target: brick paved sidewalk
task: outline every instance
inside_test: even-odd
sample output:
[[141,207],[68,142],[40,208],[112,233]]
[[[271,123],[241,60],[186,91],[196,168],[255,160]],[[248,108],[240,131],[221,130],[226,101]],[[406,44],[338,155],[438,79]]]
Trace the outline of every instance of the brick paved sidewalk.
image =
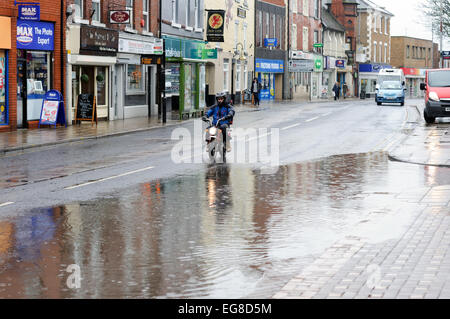
[[[399,238],[376,242],[365,236],[365,231],[351,235],[336,243],[291,281],[273,297],[279,299],[342,298],[346,299],[373,298],[398,299],[419,298],[450,298],[450,186],[441,186],[396,194],[389,201],[395,199],[401,203],[398,208],[397,216],[393,221],[402,221],[401,216],[407,216],[410,221],[402,227]],[[386,225],[382,223],[380,230]]]

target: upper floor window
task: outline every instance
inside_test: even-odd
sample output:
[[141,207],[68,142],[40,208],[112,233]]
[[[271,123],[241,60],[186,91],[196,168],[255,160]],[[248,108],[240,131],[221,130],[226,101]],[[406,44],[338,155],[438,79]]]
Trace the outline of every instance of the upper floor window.
[[179,0],[172,0],[172,22],[174,23],[178,23],[179,21]]
[[320,7],[319,0],[314,0],[314,17],[318,19],[319,19],[320,9]]
[[93,14],[92,17],[92,21],[99,22],[101,22],[101,0],[92,0],[92,10]]
[[75,6],[74,11],[74,16],[81,19],[84,17],[84,7],[83,0],[75,0],[74,3]]
[[309,0],[303,0],[303,15],[305,16],[309,16]]
[[150,30],[150,7],[149,0],[142,0],[143,2],[143,30],[147,32],[151,31]]
[[134,0],[126,0],[126,11],[127,9],[130,13],[130,28],[134,29]]

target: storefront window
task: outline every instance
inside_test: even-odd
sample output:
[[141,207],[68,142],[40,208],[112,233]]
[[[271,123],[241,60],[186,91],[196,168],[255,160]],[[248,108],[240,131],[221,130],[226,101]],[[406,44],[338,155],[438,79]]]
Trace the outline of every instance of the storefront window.
[[31,52],[27,52],[27,102],[27,120],[37,120],[40,118],[40,114],[44,97],[49,88],[50,57],[50,53],[44,52]]
[[200,65],[200,80],[199,78],[200,86],[200,95],[199,108],[201,109],[205,108],[206,104],[206,69],[204,64]]
[[106,67],[97,67],[97,74],[96,78],[97,84],[97,104],[100,105],[106,105],[106,94],[107,96],[106,88],[106,84],[107,80],[106,75]]
[[186,63],[185,66],[185,78],[184,105],[184,109],[185,111],[189,111],[193,109],[194,108],[195,94],[195,65],[193,64]]
[[166,94],[171,95],[179,95],[180,83],[180,64],[171,63],[167,63],[166,68],[165,81],[166,79]]
[[7,74],[6,65],[6,55],[4,50],[0,50],[0,125],[4,125],[8,123],[6,94],[7,87],[6,78]]
[[139,65],[133,65],[129,64],[128,66],[127,64],[127,94],[139,94],[139,93],[143,94],[145,93],[144,86],[144,77],[143,66]]

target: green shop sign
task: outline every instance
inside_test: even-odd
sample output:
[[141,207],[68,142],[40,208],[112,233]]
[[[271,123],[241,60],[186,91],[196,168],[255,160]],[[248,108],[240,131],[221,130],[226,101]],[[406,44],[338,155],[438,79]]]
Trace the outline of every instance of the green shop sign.
[[218,55],[217,49],[204,49],[202,53],[202,59],[217,59]]
[[321,58],[316,58],[314,63],[316,71],[320,71],[319,72],[322,70],[323,66],[323,62]]
[[164,37],[165,43],[166,58],[171,59],[184,59],[182,58],[191,59],[196,59],[200,60],[204,59],[205,42],[199,41],[194,41],[183,39],[172,38],[168,37]]

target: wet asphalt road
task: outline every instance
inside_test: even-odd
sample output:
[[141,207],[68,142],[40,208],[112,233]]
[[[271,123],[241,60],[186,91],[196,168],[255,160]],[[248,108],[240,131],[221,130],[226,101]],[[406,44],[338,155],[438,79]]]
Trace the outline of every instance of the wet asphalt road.
[[[171,140],[173,127],[94,141],[81,142],[11,154],[0,159],[0,201],[0,215],[0,297],[42,298],[216,298],[271,297],[294,275],[333,242],[371,220],[374,215],[390,215],[400,203],[371,202],[366,195],[450,182],[449,169],[441,169],[440,180],[436,180],[425,167],[390,162],[385,151],[403,139],[410,130],[421,122],[413,100],[405,107],[387,105],[379,107],[371,100],[313,104],[301,107],[287,104],[239,114],[235,121],[235,128],[278,128],[280,138],[279,167],[271,174],[262,173],[260,163],[246,165],[232,164],[176,164],[171,161],[171,152],[177,141]],[[67,288],[67,266],[73,264],[80,266],[82,280],[80,289]],[[191,121],[181,126],[192,132],[195,124]]]

